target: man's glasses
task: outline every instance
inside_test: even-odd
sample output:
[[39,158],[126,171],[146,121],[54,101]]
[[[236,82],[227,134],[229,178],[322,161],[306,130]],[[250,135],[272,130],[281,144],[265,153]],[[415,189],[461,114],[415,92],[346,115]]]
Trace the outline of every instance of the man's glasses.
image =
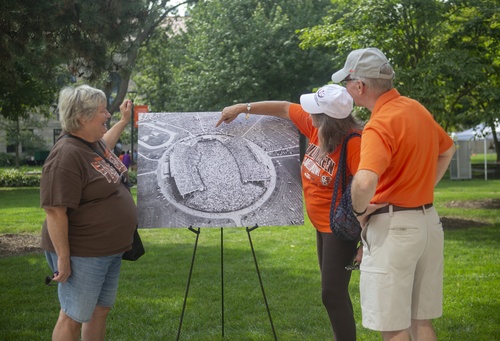
[[345,267],[346,270],[348,271],[359,270],[360,267],[359,264],[355,263],[357,264],[353,264]]
[[341,85],[345,87],[347,83],[347,82],[351,81],[355,81],[358,79],[354,79],[347,77],[342,81],[341,80]]
[[54,275],[50,276],[46,276],[45,281],[45,285],[48,286],[54,286],[58,284],[57,282],[53,281],[54,277],[60,273],[56,272],[55,271]]
[[[356,258],[355,256],[351,264],[345,267],[346,270],[348,271],[359,270],[360,268],[360,262],[359,264],[356,260]],[[362,242],[360,241],[359,240],[357,246],[356,250],[355,255],[357,254],[359,249],[362,248]],[[354,80],[352,79],[347,79],[350,80]]]

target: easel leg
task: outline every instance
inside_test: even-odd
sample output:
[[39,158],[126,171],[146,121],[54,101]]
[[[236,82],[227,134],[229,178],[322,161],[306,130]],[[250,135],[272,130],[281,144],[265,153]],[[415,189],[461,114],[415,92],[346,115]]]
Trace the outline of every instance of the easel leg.
[[193,270],[195,257],[200,233],[200,227],[196,230],[189,226],[189,230],[196,234],[196,238],[193,253],[188,279],[183,305],[177,336],[176,340],[178,341],[180,337],[181,328],[182,328],[183,319],[185,311],[190,284]]
[[[176,340],[179,341],[186,306],[189,289],[192,275],[197,248],[200,232],[200,227],[196,230],[189,226],[189,230],[196,234],[196,238],[193,253],[186,289],[183,305],[179,326]],[[256,225],[252,228],[246,228],[257,273],[266,308],[268,315],[274,338],[277,341],[277,338],[270,311],[264,288],[257,261],[256,256],[251,237],[250,232],[254,230],[259,227]],[[223,228],[221,228],[221,285],[222,307],[222,337],[224,337],[224,287],[223,244]]]
[[222,337],[224,337],[224,275],[223,256],[223,228],[220,228],[221,238],[221,265],[221,302],[222,308],[221,306],[222,331]]
[[277,338],[272,319],[269,307],[264,288],[257,261],[252,241],[250,232],[258,228],[258,225],[253,226],[255,227],[249,228],[247,227],[246,229],[248,236],[256,269],[258,276],[259,281],[267,311],[270,323],[274,337],[274,340],[277,340]]

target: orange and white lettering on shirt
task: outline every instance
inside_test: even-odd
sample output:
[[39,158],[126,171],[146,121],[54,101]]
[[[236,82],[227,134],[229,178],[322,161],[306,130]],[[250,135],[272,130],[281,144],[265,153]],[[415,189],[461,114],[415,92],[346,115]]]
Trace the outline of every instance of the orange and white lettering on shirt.
[[[127,170],[125,165],[121,162],[119,160],[116,156],[107,150],[106,149],[104,157],[109,161],[104,160],[101,156],[95,156],[93,161],[91,163],[92,167],[100,173],[106,178],[109,183],[113,182],[114,183],[118,183],[121,179],[121,175]],[[110,161],[114,166],[114,167],[109,164]],[[119,172],[121,173],[117,173],[117,169]]]
[[[334,184],[340,152],[341,145],[333,152],[322,158],[319,156],[319,145],[318,130],[312,124],[312,120],[309,114],[303,110],[301,106],[297,104],[291,104],[289,111],[289,116],[292,121],[302,133],[309,139],[309,144],[307,148],[301,168],[301,175],[307,214],[313,225],[318,231],[326,233],[331,233],[329,221],[330,209]],[[357,171],[359,162],[360,138],[352,138],[348,143],[348,152],[347,159],[348,177]],[[339,188],[339,194],[336,202],[340,201],[341,193]]]

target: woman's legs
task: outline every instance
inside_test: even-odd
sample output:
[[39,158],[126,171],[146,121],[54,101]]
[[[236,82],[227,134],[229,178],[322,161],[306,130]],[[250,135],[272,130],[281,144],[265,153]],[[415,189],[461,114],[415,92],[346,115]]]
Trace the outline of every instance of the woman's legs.
[[104,341],[106,333],[106,322],[107,316],[111,308],[109,307],[103,307],[97,306],[95,309],[91,319],[88,323],[80,323],[72,319],[61,310],[55,327],[53,331],[52,340],[55,341],[76,341],[80,340],[80,334],[82,341]]
[[53,331],[52,338],[53,341],[78,341],[80,338],[81,323],[77,322],[64,313],[64,312],[61,308],[59,315],[56,325]]
[[[121,263],[121,253],[116,255],[97,257],[71,257],[71,264],[72,272],[66,283],[58,283],[58,293],[61,309],[53,334],[53,340],[79,340],[81,335],[83,341],[92,340],[104,340],[106,332],[106,318],[116,299]],[[57,257],[56,253],[46,253],[47,259],[52,270],[56,272]]]
[[330,319],[335,341],[356,341],[356,328],[351,300],[348,291],[348,287],[351,275],[351,271],[346,270],[345,267],[351,264],[355,255],[356,249],[356,242],[343,241],[336,238],[330,233],[323,233],[317,232],[317,243],[318,259],[321,273],[322,293],[322,300]]
[[84,323],[82,329],[82,341],[104,341],[106,333],[106,322],[107,316],[111,309],[110,307],[96,306],[93,314],[91,319],[88,323]]

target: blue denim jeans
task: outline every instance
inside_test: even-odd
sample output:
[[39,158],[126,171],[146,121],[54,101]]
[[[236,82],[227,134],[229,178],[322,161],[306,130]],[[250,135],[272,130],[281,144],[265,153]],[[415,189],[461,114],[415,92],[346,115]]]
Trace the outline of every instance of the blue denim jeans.
[[[58,283],[58,293],[61,309],[72,319],[80,323],[84,323],[89,322],[91,318],[96,306],[108,307],[112,307],[116,299],[120,270],[122,259],[122,253],[116,255],[97,257],[70,257],[71,267],[72,272],[66,283]],[[57,253],[45,252],[46,259],[53,272],[57,272]]]

